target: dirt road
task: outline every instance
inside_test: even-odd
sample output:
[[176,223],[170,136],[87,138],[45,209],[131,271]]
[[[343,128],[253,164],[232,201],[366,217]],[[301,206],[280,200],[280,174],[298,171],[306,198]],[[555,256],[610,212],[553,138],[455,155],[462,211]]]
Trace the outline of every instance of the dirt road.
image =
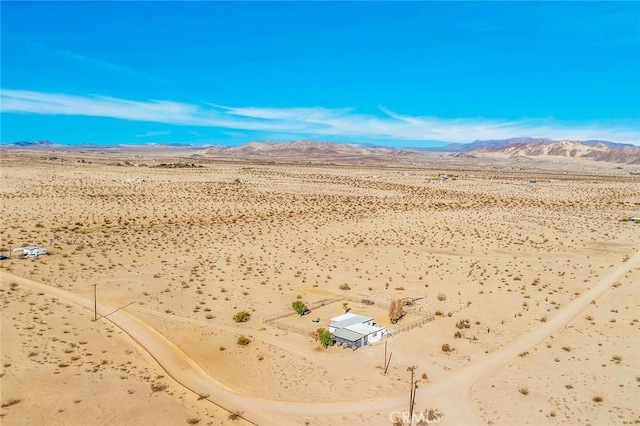
[[[323,416],[352,415],[370,412],[390,412],[394,410],[405,410],[407,395],[342,403],[292,403],[262,399],[240,393],[211,377],[182,350],[157,331],[122,309],[118,310],[110,306],[98,304],[98,313],[120,328],[152,356],[173,379],[199,395],[209,395],[208,400],[231,411],[243,412],[246,419],[257,424],[296,424],[295,416]],[[448,423],[469,425],[480,423],[479,417],[470,400],[470,392],[475,383],[515,358],[521,353],[530,349],[567,324],[629,271],[640,266],[640,251],[601,279],[596,286],[573,301],[548,321],[508,346],[490,354],[446,380],[419,389],[416,398],[416,409],[434,407],[433,402],[437,400],[439,404],[438,408],[445,413]],[[93,310],[94,301],[72,293],[10,274],[1,272],[0,279],[3,283],[14,282],[43,292],[59,299]]]

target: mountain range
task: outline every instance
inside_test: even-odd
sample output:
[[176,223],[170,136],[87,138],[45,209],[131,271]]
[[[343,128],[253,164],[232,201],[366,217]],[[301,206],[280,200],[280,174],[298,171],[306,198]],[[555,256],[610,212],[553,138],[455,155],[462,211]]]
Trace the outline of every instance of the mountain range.
[[359,164],[385,162],[403,162],[421,159],[426,156],[433,156],[436,152],[440,157],[465,158],[535,158],[541,160],[578,159],[611,163],[640,165],[640,147],[634,145],[598,140],[576,141],[521,137],[501,140],[477,140],[467,144],[452,144],[436,148],[397,148],[368,144],[350,144],[304,140],[289,142],[273,142],[257,141],[234,147],[224,146],[190,146],[185,144],[167,143],[155,143],[143,145],[119,145],[112,147],[93,145],[69,146],[57,145],[49,141],[22,141],[3,146],[16,148],[53,149],[60,147],[69,150],[79,149],[100,150],[107,148],[116,148],[123,151],[134,149],[154,150],[171,149],[185,149],[192,157],[240,159],[285,162],[335,162]]
[[[599,140],[581,141],[556,141],[549,139],[516,138],[501,140],[477,140],[469,144],[455,144],[437,149],[443,157],[447,155],[458,158],[473,158],[484,157],[558,159],[581,159],[622,164],[640,164],[640,147],[632,145]],[[267,160],[290,160],[299,161],[303,160],[346,161],[361,162],[390,161],[394,159],[410,160],[430,149],[391,148],[370,145],[333,143],[303,140],[292,142],[253,142],[237,147],[211,147],[203,149],[196,155]]]

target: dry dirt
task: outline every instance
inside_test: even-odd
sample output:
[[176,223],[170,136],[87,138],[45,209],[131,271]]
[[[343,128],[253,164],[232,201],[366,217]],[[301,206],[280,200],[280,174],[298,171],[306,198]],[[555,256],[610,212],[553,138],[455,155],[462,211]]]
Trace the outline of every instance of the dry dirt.
[[[185,160],[172,153],[147,153],[131,158],[120,153],[95,155],[3,151],[0,169],[2,213],[0,247],[6,255],[11,248],[31,244],[46,246],[51,254],[40,258],[0,260],[0,270],[91,299],[95,282],[100,303],[120,309],[158,331],[225,387],[255,400],[298,403],[301,412],[278,417],[277,424],[390,424],[390,410],[336,413],[304,410],[307,403],[408,400],[409,366],[418,366],[419,395],[546,323],[640,249],[640,225],[620,219],[640,215],[640,177],[621,173],[527,172],[487,170],[474,163],[450,171],[443,162],[417,167],[287,165],[199,160],[200,168],[166,169],[147,165]],[[103,317],[94,323],[92,311],[66,303],[10,279],[1,280],[1,419],[4,424],[244,424],[226,411],[175,382],[140,345]],[[478,424],[620,424],[640,421],[640,345],[637,339],[640,273],[636,267],[584,312],[548,339],[476,383],[468,394]],[[381,324],[391,299],[419,297],[414,310],[444,314],[421,326],[386,339],[389,354],[393,353],[388,374],[383,376],[384,342],[354,351],[337,348],[322,349],[309,336],[264,324],[263,318],[288,308],[295,299],[310,302],[341,295],[355,313],[371,314]],[[318,316],[324,325],[332,315],[342,313],[341,301],[300,318],[288,317],[283,322],[305,328]],[[463,339],[453,339],[459,319],[471,320]],[[268,412],[268,401],[246,407],[242,414],[250,421],[253,408]],[[241,309],[252,313],[249,322],[238,324],[231,317]],[[415,409],[444,408],[448,405],[437,398]],[[440,424],[455,424],[456,413],[445,412]],[[244,348],[235,343],[239,335],[251,336],[252,342]],[[372,308],[353,301],[364,299],[377,301]],[[447,355],[440,350],[446,342],[456,349]],[[129,160],[139,166],[117,166]]]

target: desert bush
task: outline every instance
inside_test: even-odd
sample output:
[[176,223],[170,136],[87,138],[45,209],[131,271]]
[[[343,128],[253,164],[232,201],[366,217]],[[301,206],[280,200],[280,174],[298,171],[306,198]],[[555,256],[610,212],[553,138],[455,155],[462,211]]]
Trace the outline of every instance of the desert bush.
[[404,310],[402,302],[400,299],[395,299],[397,300],[392,301],[389,308],[389,318],[392,324],[396,323],[405,315]]
[[151,385],[151,388],[152,392],[157,392],[164,391],[168,386],[164,383],[156,382]]
[[600,396],[596,396],[592,398],[593,402],[599,403],[603,401],[603,398]]
[[435,313],[436,316],[443,316],[443,312],[440,310],[436,310]]
[[622,361],[622,357],[619,355],[616,355],[612,356],[612,361],[614,361],[618,363]]
[[249,337],[242,335],[240,336],[239,336],[237,340],[237,344],[241,346],[245,346],[249,344],[251,341],[251,339]]
[[234,420],[234,421],[242,417],[242,412],[238,411],[233,411],[235,412],[230,413],[228,417],[228,420]]
[[562,350],[567,351],[565,352],[570,352],[571,350],[572,349],[568,346],[564,346],[563,348],[562,346]]
[[302,315],[308,311],[308,309],[306,305],[301,301],[295,301],[292,303],[292,307],[294,310],[298,315]]
[[422,373],[423,374],[421,376],[422,380],[426,381],[428,380],[428,376],[427,373]]
[[440,293],[437,295],[437,299],[440,301],[445,301],[447,297],[446,294],[442,293]]
[[233,316],[233,320],[238,323],[245,322],[247,322],[248,321],[250,317],[250,313],[249,313],[245,311],[239,311]]
[[200,421],[200,419],[198,418],[190,418],[186,420],[186,423],[190,425],[195,425],[199,423]]
[[342,290],[349,290],[352,288],[348,285],[350,284],[345,283],[343,284],[341,284],[339,288]]
[[444,343],[446,344],[443,344],[441,349],[442,349],[443,352],[451,352],[451,348],[449,344],[448,343]]
[[153,165],[149,167],[156,168],[201,168],[204,166],[198,165],[193,164],[195,163],[177,162],[175,163],[162,163],[158,165]]
[[520,389],[519,387],[519,392],[524,395],[525,395],[525,396],[529,394],[529,391],[527,387],[521,387]]
[[468,319],[461,319],[454,325],[459,329],[470,328],[470,323]]
[[330,332],[330,331],[325,328],[319,328],[317,331],[317,336],[318,340],[323,347],[328,348],[326,347],[331,346],[335,343],[334,339],[334,337]]

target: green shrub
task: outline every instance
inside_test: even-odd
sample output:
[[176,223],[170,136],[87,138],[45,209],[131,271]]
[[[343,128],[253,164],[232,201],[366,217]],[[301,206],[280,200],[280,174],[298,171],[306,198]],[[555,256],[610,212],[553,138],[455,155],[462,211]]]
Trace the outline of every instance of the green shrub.
[[292,307],[294,310],[298,315],[302,315],[308,311],[308,309],[306,305],[301,301],[296,301],[292,303]]
[[245,346],[249,344],[251,341],[251,339],[249,337],[242,335],[240,336],[239,336],[237,340],[237,344],[241,346]]
[[238,323],[245,322],[247,322],[249,319],[250,315],[251,314],[245,311],[239,311],[234,315],[233,320]]
[[318,340],[323,347],[327,348],[328,346],[332,346],[334,343],[334,337],[331,333],[330,331],[325,328],[319,328],[317,331],[317,336]]

